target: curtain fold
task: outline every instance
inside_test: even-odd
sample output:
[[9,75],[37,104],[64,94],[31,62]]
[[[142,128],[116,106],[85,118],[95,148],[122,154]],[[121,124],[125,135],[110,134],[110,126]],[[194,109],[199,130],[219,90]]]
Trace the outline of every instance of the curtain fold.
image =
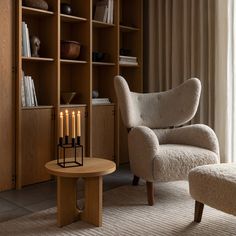
[[145,78],[149,78],[144,81],[145,90],[150,92],[153,91],[164,91],[180,84],[191,77],[196,77],[200,79],[203,87],[199,110],[195,118],[194,122],[199,122],[207,124],[214,128],[214,75],[215,71],[214,66],[215,47],[214,36],[215,0],[151,0],[145,1],[148,11],[146,17],[147,21],[145,25],[147,30],[144,35],[146,48],[147,51],[145,61]]
[[[215,116],[224,111],[224,106],[227,101],[226,95],[225,82],[222,82],[227,75],[225,68],[227,66],[226,62],[221,60],[227,55],[227,46],[222,48],[221,42],[227,44],[227,40],[221,34],[221,40],[216,39],[220,33],[227,33],[227,24],[220,23],[220,28],[218,24],[222,17],[227,19],[227,0],[149,0],[144,2],[144,27],[144,92],[164,91],[175,87],[191,77],[196,77],[201,80],[202,88],[201,98],[199,108],[195,117],[191,123],[202,123],[208,125],[217,131],[222,147],[222,151],[221,155],[222,161],[227,161],[227,155],[225,147],[227,141],[227,129],[225,129],[226,113],[220,114],[221,118]],[[219,101],[219,96],[223,95],[224,101]],[[218,108],[218,103],[222,104]],[[224,90],[220,91],[221,86]]]

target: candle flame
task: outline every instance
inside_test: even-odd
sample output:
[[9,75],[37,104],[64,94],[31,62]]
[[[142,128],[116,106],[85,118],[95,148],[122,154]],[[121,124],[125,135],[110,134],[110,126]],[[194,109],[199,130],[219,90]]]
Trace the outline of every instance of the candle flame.
[[75,113],[76,112],[72,111],[72,115],[75,115]]
[[68,110],[65,110],[65,113],[68,114]]
[[78,111],[78,114],[80,114],[80,111]]
[[63,116],[63,112],[60,112],[60,116],[62,117]]

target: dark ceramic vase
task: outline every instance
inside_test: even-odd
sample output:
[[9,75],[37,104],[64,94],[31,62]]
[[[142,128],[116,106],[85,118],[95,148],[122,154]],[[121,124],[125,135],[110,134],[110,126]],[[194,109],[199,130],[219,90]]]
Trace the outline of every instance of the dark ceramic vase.
[[61,3],[61,12],[62,14],[71,15],[72,13],[72,9],[70,4],[65,3]]

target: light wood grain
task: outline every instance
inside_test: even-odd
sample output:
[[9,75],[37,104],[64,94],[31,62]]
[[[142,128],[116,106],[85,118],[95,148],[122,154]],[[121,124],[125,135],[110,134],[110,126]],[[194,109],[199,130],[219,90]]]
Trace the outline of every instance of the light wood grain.
[[21,136],[22,142],[22,167],[21,165],[22,173],[22,185],[26,185],[44,181],[49,180],[50,176],[45,169],[44,166],[47,162],[55,158],[53,150],[53,135],[54,131],[52,122],[52,109],[36,109],[32,110],[22,110],[22,132]]
[[[50,174],[57,176],[57,222],[59,227],[69,224],[79,219],[96,226],[102,226],[102,190],[103,186],[102,177],[104,175],[110,174],[116,170],[116,166],[114,162],[107,160],[96,158],[85,158],[83,166],[67,168],[63,168],[57,165],[57,162],[55,161],[48,162],[45,167]],[[79,211],[77,207],[77,178],[83,177],[85,181],[85,203],[83,211]]]
[[102,178],[101,176],[97,176],[99,177],[85,178],[85,208],[81,216],[82,220],[86,221],[86,222],[94,225],[99,227],[102,226],[102,188],[103,190]]
[[0,3],[0,20],[2,25],[0,28],[0,85],[1,89],[0,98],[0,128],[1,132],[0,139],[0,171],[1,175],[0,182],[0,190],[5,190],[10,189],[14,187],[14,183],[12,182],[12,178],[15,172],[15,167],[14,169],[15,162],[14,157],[15,151],[15,147],[14,136],[15,138],[14,111],[15,107],[14,106],[14,76],[13,72],[14,62],[14,54],[13,56],[14,48],[14,36],[12,28],[13,23],[15,14],[14,12],[13,1],[7,0],[2,0]]
[[57,223],[59,227],[61,227],[70,224],[79,219],[79,211],[77,208],[77,178],[69,178],[57,177]]
[[114,105],[104,105],[106,106],[100,105],[95,105],[97,106],[93,106],[93,120],[92,124],[93,128],[93,135],[92,133],[93,141],[93,155],[94,157],[98,157],[102,156],[102,157],[110,160],[114,160],[115,153],[114,146],[114,126],[115,118],[114,120],[115,113],[114,115],[115,110]]
[[[83,166],[67,168],[63,168],[59,166],[56,164],[56,160],[49,162],[45,165],[46,168],[49,173],[57,176],[66,177],[76,178],[77,177],[94,177],[106,175],[111,173],[115,171],[116,170],[116,166],[114,162],[113,161],[107,160],[100,158],[91,158],[85,157],[84,160],[84,164]],[[74,160],[69,158],[68,158],[68,160]]]

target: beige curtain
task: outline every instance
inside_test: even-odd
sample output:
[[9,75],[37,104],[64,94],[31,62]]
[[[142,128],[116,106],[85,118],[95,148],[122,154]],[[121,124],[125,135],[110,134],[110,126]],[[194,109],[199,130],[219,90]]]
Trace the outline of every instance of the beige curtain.
[[144,88],[145,92],[162,91],[175,87],[191,77],[196,77],[200,79],[202,84],[202,91],[199,109],[192,123],[203,123],[208,125],[215,129],[220,140],[222,161],[227,161],[228,156],[227,149],[228,136],[227,135],[227,113],[226,109],[227,97],[227,88],[226,84],[227,70],[227,0],[148,0],[144,2]]
[[200,79],[203,87],[199,109],[193,122],[204,123],[214,127],[214,95],[215,87],[214,83],[215,73],[215,65],[214,61],[215,53],[215,20],[215,0],[150,0],[144,1],[145,7],[144,19],[145,17],[144,28],[146,31],[144,34],[144,87],[146,91],[164,91],[180,84],[191,77],[196,77]]

